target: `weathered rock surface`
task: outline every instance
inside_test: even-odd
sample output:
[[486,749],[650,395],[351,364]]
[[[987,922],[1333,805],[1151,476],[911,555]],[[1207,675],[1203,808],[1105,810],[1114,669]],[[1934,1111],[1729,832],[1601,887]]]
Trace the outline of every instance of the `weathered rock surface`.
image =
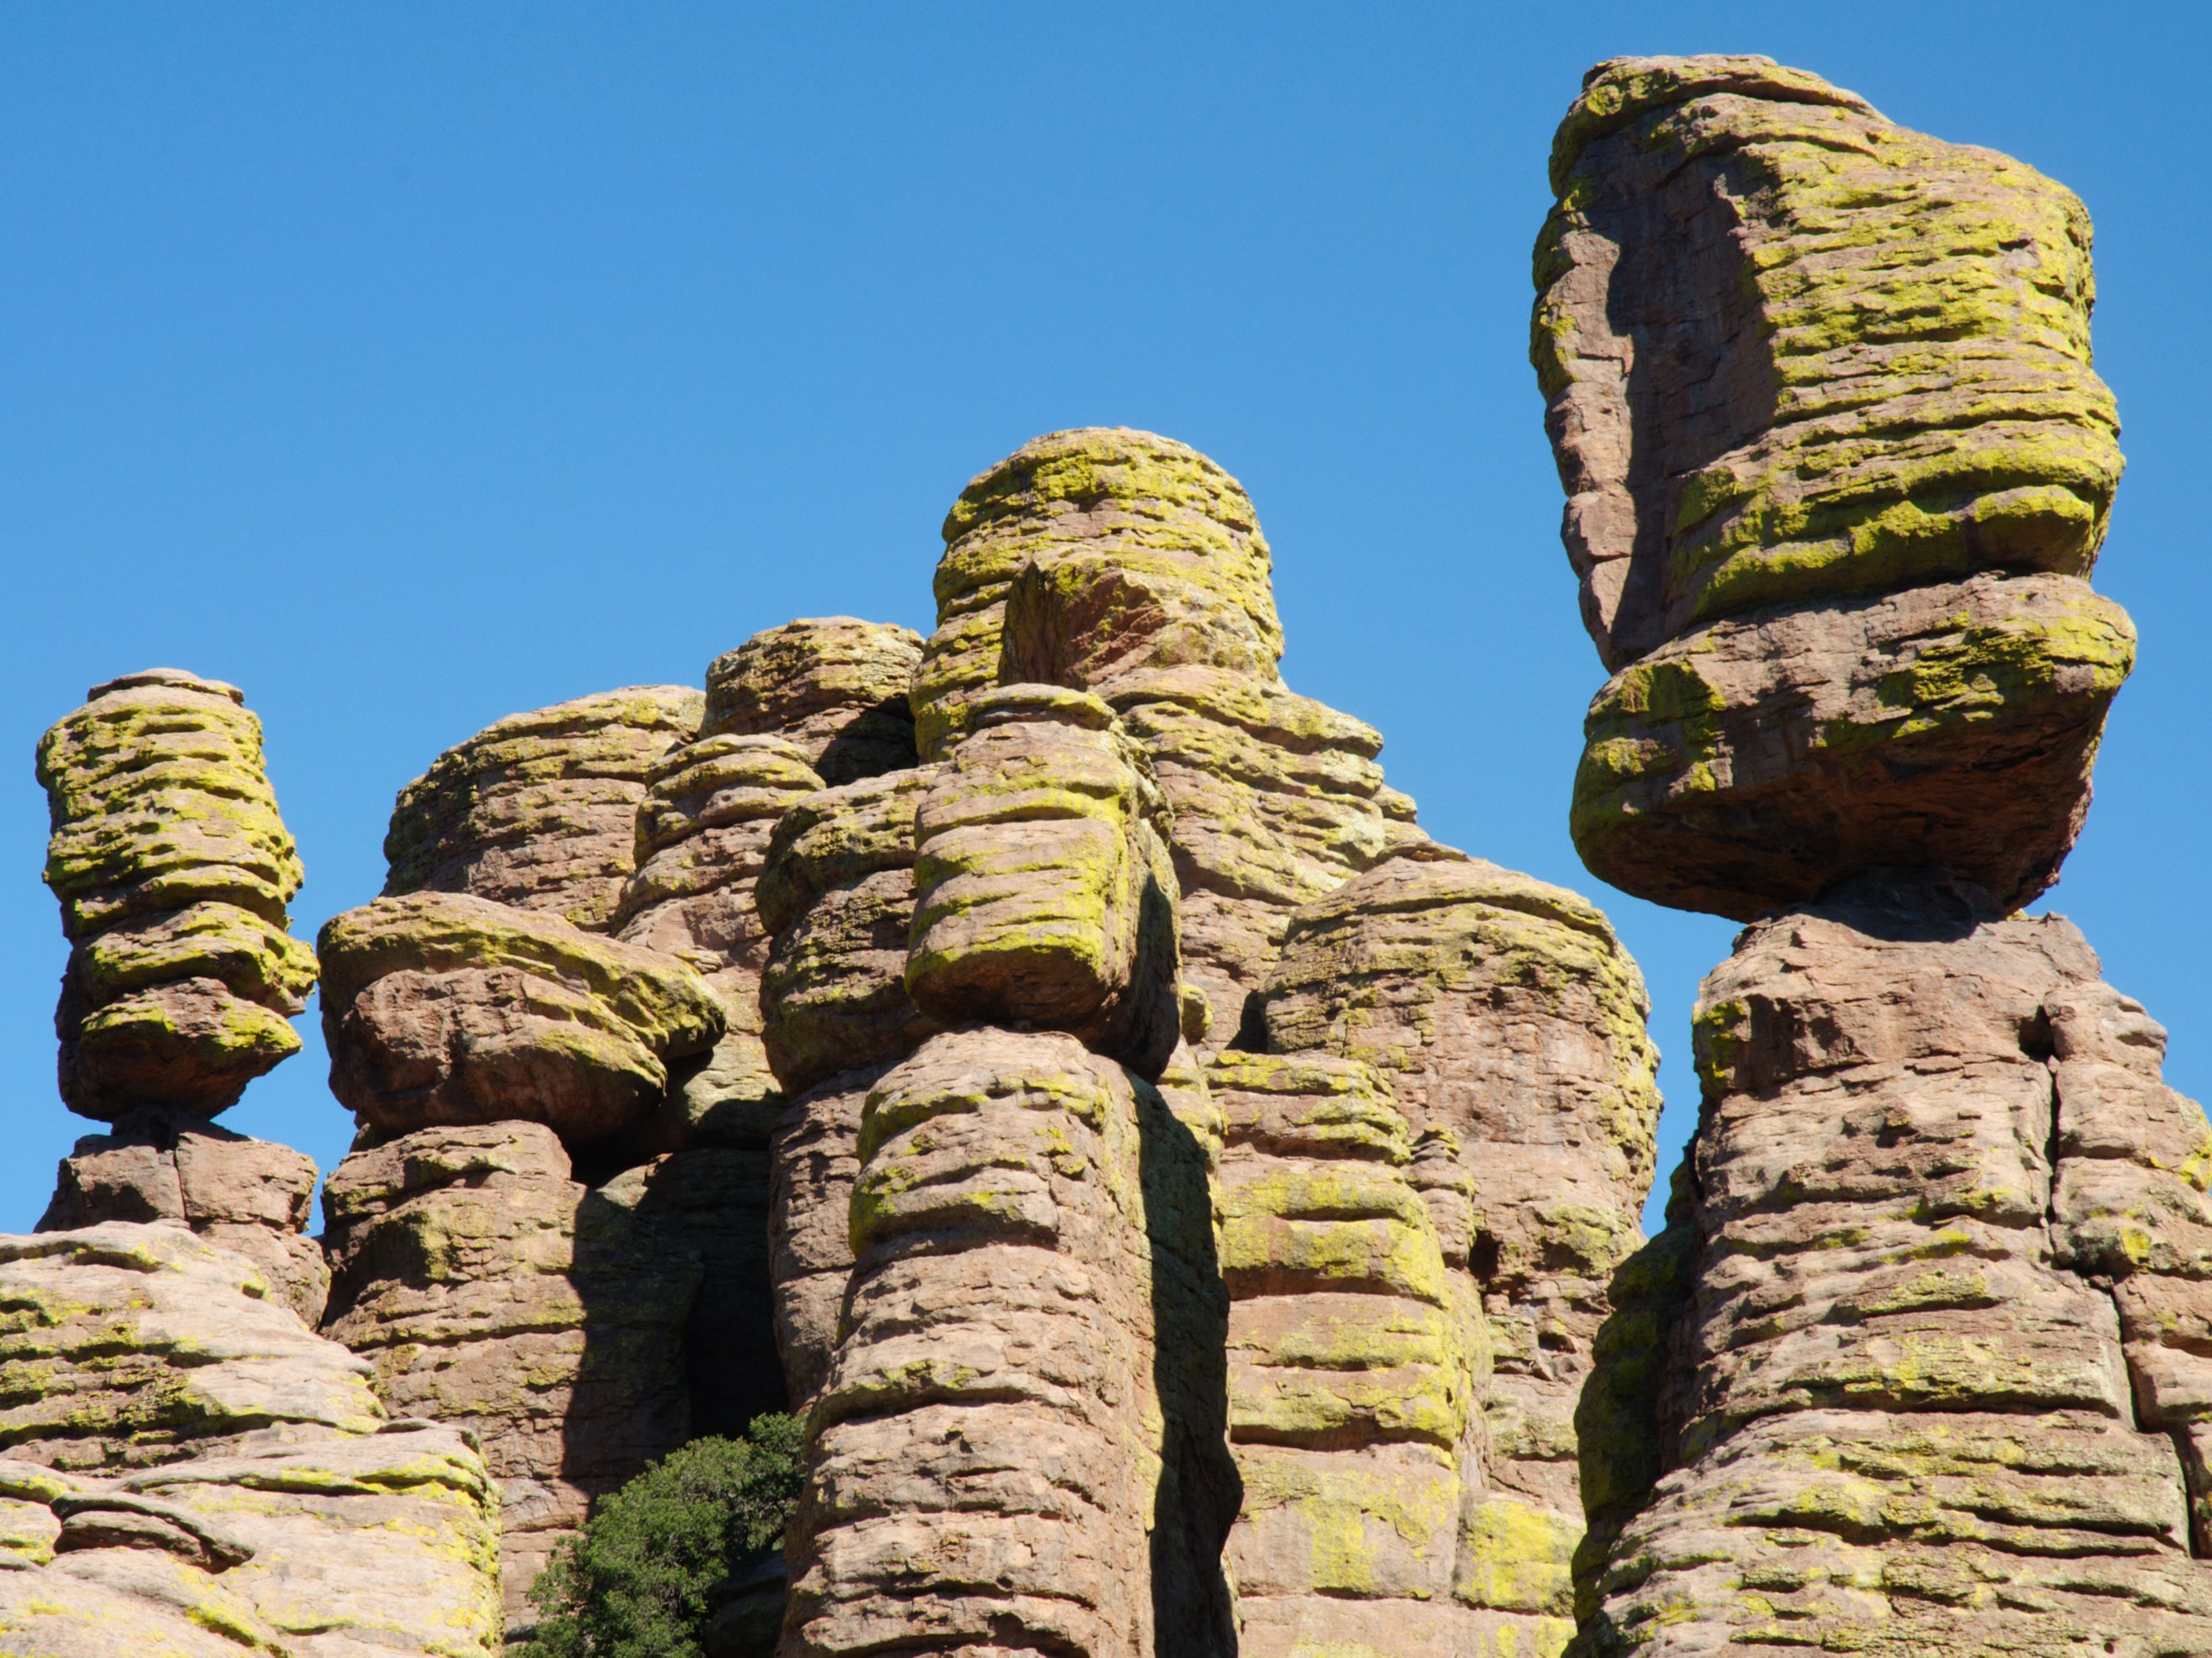
[[722,735],[771,735],[797,744],[824,782],[836,786],[915,765],[918,758],[909,688],[921,658],[921,638],[907,628],[841,617],[799,620],[755,635],[741,647],[716,659],[708,670],[702,738]]
[[849,1214],[857,1261],[833,1370],[811,1415],[809,1488],[799,1521],[784,1654],[1008,1650],[1101,1654],[1220,1650],[1228,1638],[1226,1585],[1158,1564],[1218,1559],[1218,1540],[1187,1534],[1207,1518],[1208,1443],[1218,1457],[1220,1421],[1191,1423],[1180,1383],[1162,1386],[1161,1345],[1192,1343],[1219,1351],[1218,1303],[1187,1305],[1182,1272],[1154,1270],[1156,1215],[1182,1233],[1205,1224],[1203,1153],[1154,1090],[1066,1035],[981,1029],[936,1035],[867,1092]]
[[1383,786],[1373,728],[1286,689],[1275,667],[1282,649],[1266,544],[1243,489],[1207,458],[1170,440],[1124,428],[1089,428],[1040,437],[972,482],[945,521],[946,550],[936,579],[939,627],[927,647],[914,692],[923,755],[938,758],[965,734],[971,700],[995,681],[1055,683],[1097,693],[1146,750],[1174,815],[1170,844],[1182,893],[1180,924],[1184,980],[1204,1010],[1194,1043],[1206,1055],[1237,1037],[1250,997],[1265,985],[1289,913],[1419,834],[1411,799]]
[[631,1125],[659,1103],[668,1086],[670,1061],[710,1050],[722,1034],[725,1015],[712,990],[680,959],[585,932],[557,917],[454,893],[424,893],[380,899],[327,922],[319,941],[327,963],[321,1011],[337,1098],[380,1133],[398,1133],[440,1124],[545,1122],[572,1140],[605,1136]]
[[902,1059],[939,1026],[915,1005],[907,987],[908,950],[915,916],[914,825],[916,809],[936,772],[925,767],[866,779],[803,798],[778,821],[755,895],[756,912],[774,937],[761,981],[764,1045],[771,1067],[787,1096],[795,1096],[836,1073]]
[[51,727],[39,744],[37,774],[48,795],[52,829],[45,878],[62,904],[64,932],[74,943],[56,1016],[62,1098],[74,1111],[111,1121],[143,1106],[168,1106],[211,1117],[234,1102],[248,1083],[300,1048],[289,1017],[303,1011],[317,975],[314,955],[287,933],[287,905],[302,884],[301,867],[264,772],[261,726],[234,687],[175,670],[155,669],[91,688],[87,705]]
[[1591,703],[1571,821],[1577,848],[1593,873],[1639,896],[1747,920],[1765,910],[1808,901],[1856,870],[1901,861],[1947,868],[2010,908],[2047,890],[2087,815],[2091,772],[2107,708],[2134,663],[2135,630],[2123,610],[2071,577],[1981,575],[1960,583],[1760,614],[1718,623],[1663,646],[1614,677]]
[[465,894],[526,909],[547,911],[587,930],[605,929],[635,866],[635,822],[653,768],[669,750],[696,734],[705,704],[701,691],[682,686],[643,686],[598,694],[503,719],[440,756],[425,774],[401,790],[385,843],[387,897],[424,891]]
[[189,1114],[149,1109],[125,1119],[110,1136],[85,1136],[60,1163],[55,1194],[38,1227],[39,1232],[72,1231],[108,1221],[176,1224],[254,1264],[279,1298],[312,1327],[321,1320],[330,1275],[320,1244],[306,1236],[318,1174],[313,1160],[289,1147],[234,1133]]
[[1538,242],[1533,351],[1568,501],[1563,534],[1583,584],[1584,619],[1612,671],[1697,627],[1763,607],[1957,580],[1982,569],[2086,574],[2101,541],[2121,467],[2112,398],[2089,367],[2090,225],[2075,195],[2014,160],[1898,128],[1855,95],[1763,58],[1614,58],[1593,69],[1554,140],[1551,179],[1559,199]]
[[885,1064],[839,1074],[815,1085],[790,1102],[776,1126],[771,1150],[771,1190],[769,1230],[776,1339],[793,1410],[805,1414],[828,1379],[854,1259],[850,1241],[850,1199],[858,1171],[860,1124],[867,1096],[889,1066]]
[[[2191,1557],[2185,1460],[2155,1405],[2156,1336],[2129,1341],[2110,1271],[2094,1254],[2100,1207],[2091,1191],[2148,1187],[2180,1144],[2208,1144],[2203,1114],[2160,1090],[2142,1017],[2100,984],[2094,955],[2061,919],[1993,920],[1982,894],[1924,878],[1869,877],[1826,903],[1754,926],[1705,986],[1695,1021],[1705,1111],[1684,1188],[1626,1330],[1606,1354],[1644,1377],[1643,1405],[1602,1371],[1586,1405],[1583,1466],[1609,1547],[1586,1564],[1586,1649],[1670,1654],[1805,1641],[1877,1653],[2202,1651],[2212,1578]],[[2203,1199],[2201,1186],[2167,1175],[2158,1208],[2185,1231]],[[2108,1087],[2155,1108],[2146,1134],[2129,1110],[2100,1112]],[[1642,1462],[1646,1490],[1605,1465]],[[1638,1407],[1659,1452],[1638,1451]],[[2071,1066],[2082,1122],[2063,1092]]]
[[248,1262],[173,1225],[112,1223],[0,1242],[0,1413],[7,1448],[0,1469],[1,1649],[39,1658],[228,1658],[249,1651],[302,1658],[363,1658],[370,1652],[488,1658],[499,1649],[495,1498],[475,1449],[452,1428],[386,1419],[369,1388],[366,1366],[276,1303]]
[[1297,913],[1266,999],[1266,1025],[1273,1049],[1333,1053],[1376,1067],[1413,1131],[1429,1135],[1430,1157],[1411,1172],[1431,1202],[1454,1266],[1468,1267],[1480,1294],[1493,1365],[1480,1400],[1489,1438],[1486,1491],[1462,1541],[1486,1610],[1545,1619],[1522,1638],[1556,1646],[1572,1610],[1566,1567],[1583,1527],[1573,1419],[1599,1327],[1611,1310],[1607,1285],[1616,1266],[1643,1242],[1638,1219],[1650,1181],[1660,1102],[1642,977],[1601,913],[1575,893],[1434,847],[1390,859]]
[[654,1220],[651,1178],[593,1193],[572,1179],[569,1158],[550,1128],[511,1121],[493,1125],[424,1128],[346,1158],[327,1181],[324,1199],[334,1281],[324,1330],[373,1364],[379,1394],[390,1409],[467,1428],[478,1437],[501,1499],[501,1571],[510,1632],[533,1621],[525,1594],[561,1540],[585,1519],[591,1499],[616,1488],[690,1436],[684,1332],[702,1274],[698,1254]]
[[1141,750],[1124,735],[1105,704],[1090,695],[1037,685],[1011,685],[980,694],[968,704],[969,735],[921,798],[914,821],[915,910],[905,979],[916,1005],[946,1026],[974,1021],[1060,1030],[1155,1078],[1180,1038],[1176,878],[1163,835],[1168,811]]

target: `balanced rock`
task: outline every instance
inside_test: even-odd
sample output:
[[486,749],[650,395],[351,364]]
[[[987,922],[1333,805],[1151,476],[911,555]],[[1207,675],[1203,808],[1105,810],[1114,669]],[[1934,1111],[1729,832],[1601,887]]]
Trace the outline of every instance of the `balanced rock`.
[[427,891],[465,894],[531,910],[547,911],[586,929],[602,930],[613,915],[635,863],[635,819],[655,765],[669,750],[696,734],[705,702],[701,691],[682,686],[643,686],[598,694],[503,719],[440,756],[426,774],[401,790],[385,842],[388,896]]
[[508,1121],[494,1125],[424,1128],[348,1157],[329,1179],[323,1196],[334,1281],[324,1331],[373,1364],[378,1392],[389,1409],[468,1428],[477,1438],[501,1494],[500,1569],[510,1633],[533,1622],[527,1591],[562,1540],[583,1523],[593,1499],[616,1489],[690,1436],[684,1334],[702,1274],[698,1255],[639,1211],[647,1181],[595,1193],[573,1179],[569,1157],[550,1129]]
[[1577,845],[1595,872],[1638,896],[1742,918],[1808,900],[1862,868],[1907,864],[1948,868],[2013,907],[2044,890],[2080,828],[2104,713],[2133,661],[2125,616],[2086,587],[2121,469],[2113,400],[2089,366],[2089,221],[2072,193],[2007,157],[1910,133],[1819,78],[1756,58],[1616,58],[1593,69],[1555,140],[1552,179],[1559,199],[1538,243],[1533,351],[1568,502],[1563,533],[1583,586],[1584,618],[1613,677],[1592,704],[1572,822]]
[[246,1084],[301,1047],[288,1018],[303,1010],[317,975],[313,954],[288,934],[287,905],[302,884],[301,868],[264,768],[261,726],[234,686],[160,668],[92,687],[87,705],[50,728],[38,747],[38,776],[47,794],[52,828],[45,878],[62,904],[64,932],[74,944],[57,1013],[61,1096],[80,1114],[112,1121],[138,1108],[161,1105],[210,1117],[234,1103]]
[[287,1146],[239,1135],[189,1114],[149,1110],[125,1119],[112,1135],[82,1138],[59,1167],[56,1191],[38,1231],[73,1231],[108,1220],[178,1224],[254,1264],[280,1299],[312,1327],[321,1318],[330,1279],[320,1243],[305,1236],[319,1172],[311,1158]]
[[1871,872],[1824,902],[1753,926],[1703,988],[1695,1020],[1705,1113],[1669,1228],[1628,1328],[1614,1333],[1584,1405],[1584,1489],[1603,1548],[1584,1562],[1588,1649],[1669,1654],[1796,1640],[1815,1628],[1827,1646],[1874,1651],[2198,1651],[2212,1584],[2191,1553],[2190,1499],[2203,1500],[2186,1408],[2160,1409],[2159,1376],[2189,1339],[2180,1321],[2130,1314],[2124,1283],[2143,1283],[2137,1307],[2157,1306],[2162,1283],[2191,1284],[2208,1213],[2200,1186],[2154,1169],[2185,1145],[2212,1149],[2203,1113],[2160,1088],[2148,1022],[2099,982],[2096,957],[2063,919],[1996,919],[1984,894],[1934,877]]
[[915,715],[908,695],[923,650],[921,637],[907,628],[841,617],[799,620],[763,632],[713,662],[708,671],[702,738],[723,735],[772,735],[799,745],[823,780],[834,786],[914,766],[917,761]]
[[721,1035],[725,1018],[717,999],[696,973],[676,958],[585,932],[558,917],[453,893],[381,898],[332,919],[319,937],[327,963],[322,1012],[335,1095],[369,1126],[388,1134],[432,1126],[519,1121],[546,1123],[572,1139],[596,1139],[629,1126],[659,1102],[668,1084],[670,1060],[710,1049]]
[[172,1225],[112,1221],[82,1230],[0,1239],[0,1298],[13,1310],[0,1329],[0,1375],[9,1379],[0,1475],[0,1649],[47,1658],[111,1658],[127,1652],[172,1658],[231,1658],[243,1651],[322,1658],[390,1651],[435,1658],[490,1658],[500,1650],[495,1496],[475,1449],[453,1429],[385,1418],[360,1360],[308,1332],[246,1260]]
[[1120,731],[1110,709],[1095,696],[1046,686],[1015,684],[981,694],[969,704],[969,734],[922,796],[915,812],[915,911],[905,981],[917,1006],[947,1026],[974,1021],[1070,1031],[1091,1047],[1156,1078],[1179,1039],[1181,1013],[1176,963],[1176,882],[1162,832],[1168,811],[1141,750]]

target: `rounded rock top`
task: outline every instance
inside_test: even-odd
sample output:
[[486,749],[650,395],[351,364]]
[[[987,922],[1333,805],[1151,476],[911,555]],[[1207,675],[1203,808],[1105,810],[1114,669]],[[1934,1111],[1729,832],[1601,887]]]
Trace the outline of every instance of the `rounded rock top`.
[[151,688],[181,689],[224,698],[239,706],[244,706],[244,691],[234,684],[199,676],[188,671],[168,667],[155,667],[121,676],[89,687],[84,695],[88,704],[115,693]]

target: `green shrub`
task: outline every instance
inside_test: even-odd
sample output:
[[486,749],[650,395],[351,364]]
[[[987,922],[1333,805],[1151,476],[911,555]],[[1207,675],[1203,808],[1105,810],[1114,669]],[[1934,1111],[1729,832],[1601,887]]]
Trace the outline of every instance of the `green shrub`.
[[801,1488],[801,1427],[795,1417],[771,1413],[753,1419],[744,1439],[704,1438],[684,1446],[604,1500],[581,1532],[566,1540],[529,1591],[543,1618],[518,1658],[702,1658],[703,1632],[717,1606],[780,1541]]

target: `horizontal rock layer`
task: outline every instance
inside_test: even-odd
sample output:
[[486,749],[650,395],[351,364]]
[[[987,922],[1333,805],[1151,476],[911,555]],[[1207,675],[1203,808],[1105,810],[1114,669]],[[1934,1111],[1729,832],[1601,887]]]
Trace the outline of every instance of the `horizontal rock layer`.
[[842,617],[799,620],[763,632],[715,659],[708,671],[702,738],[726,735],[774,735],[799,745],[824,781],[836,786],[916,764],[915,720],[908,693],[921,657],[922,640],[909,629]]

